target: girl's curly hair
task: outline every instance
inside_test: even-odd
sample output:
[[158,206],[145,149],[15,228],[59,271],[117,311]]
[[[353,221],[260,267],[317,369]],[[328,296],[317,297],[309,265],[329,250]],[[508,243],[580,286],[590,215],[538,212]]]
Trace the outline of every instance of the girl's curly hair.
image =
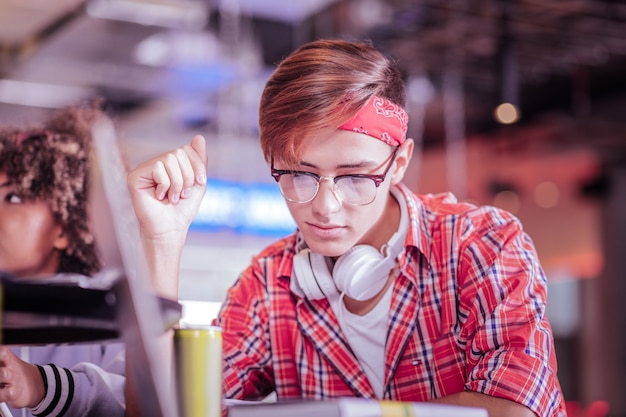
[[90,276],[94,275],[101,267],[90,223],[88,208],[90,163],[92,143],[91,132],[92,123],[102,114],[97,102],[89,104],[67,107],[53,113],[43,126],[22,129],[7,127],[0,129],[0,171],[5,172],[10,182],[23,199],[42,201],[48,203],[56,219],[62,226],[68,238],[69,244],[62,254],[58,273],[77,273]]

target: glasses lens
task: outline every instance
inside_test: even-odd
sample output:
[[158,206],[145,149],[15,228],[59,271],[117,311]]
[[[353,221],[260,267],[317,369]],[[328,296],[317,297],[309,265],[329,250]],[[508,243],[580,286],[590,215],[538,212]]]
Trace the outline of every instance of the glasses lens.
[[376,193],[376,185],[373,179],[364,177],[352,177],[348,176],[339,178],[336,183],[336,189],[342,200],[346,203],[354,205],[365,205],[370,203],[375,199]]
[[281,192],[287,200],[295,202],[308,202],[314,197],[317,191],[318,185],[317,179],[311,175],[295,173],[297,174],[284,174],[280,176],[279,183]]

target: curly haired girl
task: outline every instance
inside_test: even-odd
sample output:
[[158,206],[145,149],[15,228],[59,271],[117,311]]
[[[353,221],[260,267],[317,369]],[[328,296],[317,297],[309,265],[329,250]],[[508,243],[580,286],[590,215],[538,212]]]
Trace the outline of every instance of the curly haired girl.
[[[86,105],[69,107],[56,111],[42,126],[23,129],[12,127],[0,128],[0,271],[18,278],[44,278],[60,273],[73,273],[91,276],[98,272],[101,266],[89,219],[89,188],[91,149],[91,126],[98,117],[103,115],[96,102]],[[18,347],[0,346],[0,401],[9,405],[14,415],[61,416],[123,416],[125,411],[124,393],[125,377],[125,361],[123,344],[57,345]]]

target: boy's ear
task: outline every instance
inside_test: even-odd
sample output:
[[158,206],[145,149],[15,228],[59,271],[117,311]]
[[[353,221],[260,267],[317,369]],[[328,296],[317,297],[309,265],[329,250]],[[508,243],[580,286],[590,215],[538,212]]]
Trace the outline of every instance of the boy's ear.
[[414,142],[411,138],[407,138],[405,142],[401,145],[396,156],[395,163],[395,170],[394,168],[391,183],[396,184],[402,180],[411,160],[414,147]]

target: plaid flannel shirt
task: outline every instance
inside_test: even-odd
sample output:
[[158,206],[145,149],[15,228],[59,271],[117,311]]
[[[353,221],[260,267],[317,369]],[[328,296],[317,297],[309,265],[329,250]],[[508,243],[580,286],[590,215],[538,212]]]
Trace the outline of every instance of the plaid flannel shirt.
[[[524,233],[518,220],[508,213],[492,207],[477,207],[459,202],[450,194],[416,196],[404,186],[399,186],[407,199],[410,225],[393,288],[386,338],[384,399],[403,401],[425,401],[464,391],[478,392],[524,404],[540,416],[565,416],[565,407],[558,379],[552,332],[545,315],[546,280],[531,239]],[[275,390],[279,399],[326,399],[347,396],[375,398],[373,389],[350,347],[327,300],[311,300],[299,297],[289,290],[296,239],[295,234],[269,246],[258,255],[230,289],[215,324],[223,327],[224,353],[224,395],[230,398],[249,399],[262,397]]]

